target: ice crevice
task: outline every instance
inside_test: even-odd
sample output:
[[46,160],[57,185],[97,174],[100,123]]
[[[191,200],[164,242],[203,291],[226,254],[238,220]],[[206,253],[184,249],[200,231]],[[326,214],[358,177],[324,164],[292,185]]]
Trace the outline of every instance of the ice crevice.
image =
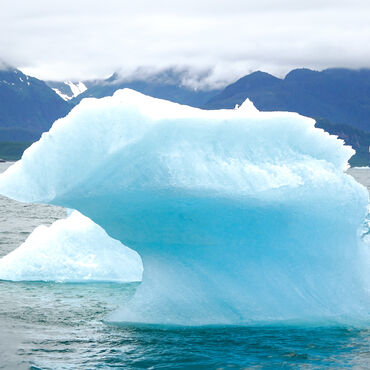
[[116,321],[194,325],[213,324],[246,324],[260,322],[369,320],[369,249],[359,232],[367,213],[368,191],[344,172],[354,151],[340,140],[315,127],[312,119],[288,112],[258,112],[249,101],[234,110],[207,111],[149,97],[125,88],[105,99],[85,99],[64,118],[56,121],[50,131],[24,153],[22,159],[0,176],[0,194],[22,201],[54,204],[78,210],[105,230],[110,236],[140,254],[144,267],[143,280],[133,299],[111,318]]

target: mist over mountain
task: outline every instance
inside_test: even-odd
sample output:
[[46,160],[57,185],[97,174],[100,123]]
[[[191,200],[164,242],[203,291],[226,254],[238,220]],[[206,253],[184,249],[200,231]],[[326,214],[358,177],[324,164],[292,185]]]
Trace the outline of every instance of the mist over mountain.
[[150,96],[196,107],[201,107],[209,101],[213,97],[221,91],[220,89],[203,90],[194,88],[184,84],[184,73],[188,73],[188,71],[176,71],[171,69],[167,69],[158,73],[140,75],[140,74],[132,76],[129,78],[122,78],[118,73],[114,73],[112,76],[105,80],[89,81],[89,88],[71,101],[76,104],[84,98],[89,97],[99,98],[113,95],[115,91],[125,88],[129,88]]

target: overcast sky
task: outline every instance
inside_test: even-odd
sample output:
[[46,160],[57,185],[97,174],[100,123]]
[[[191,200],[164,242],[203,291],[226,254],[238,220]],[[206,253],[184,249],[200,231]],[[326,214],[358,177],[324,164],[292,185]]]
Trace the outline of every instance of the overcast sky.
[[213,72],[203,79],[202,84],[213,84],[229,82],[245,74],[258,69],[282,76],[291,69],[297,67],[308,67],[316,69],[339,66],[355,68],[370,67],[370,0],[320,0],[256,0],[252,1],[246,0],[129,0],[0,0],[0,58],[20,68],[25,72],[43,79],[76,79],[103,78],[118,70],[125,74],[129,74],[138,67],[161,69],[170,66],[189,67],[200,73],[210,68]]

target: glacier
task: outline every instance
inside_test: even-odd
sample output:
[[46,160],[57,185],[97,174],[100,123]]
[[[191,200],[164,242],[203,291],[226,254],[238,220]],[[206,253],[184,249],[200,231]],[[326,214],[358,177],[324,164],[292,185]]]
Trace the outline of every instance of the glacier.
[[369,200],[367,189],[344,172],[354,151],[340,140],[314,127],[314,120],[289,112],[259,112],[248,99],[239,109],[207,111],[149,97],[125,88],[112,96],[100,99],[85,99],[65,117],[55,122],[52,128],[27,150],[21,159],[0,176],[0,193],[18,201],[53,204],[78,210],[105,230],[109,236],[138,252],[143,262],[144,269],[142,282],[133,298],[109,318],[113,321],[191,325],[275,323],[280,322],[368,322],[370,309],[369,246],[361,236]]
[[120,242],[109,237],[103,229],[77,211],[73,211],[66,219],[56,221],[49,227],[42,225],[38,227],[31,233],[23,244],[7,255],[0,259],[0,279],[14,281],[45,281],[68,282],[116,282],[121,283],[142,281],[142,264],[140,256],[134,251],[124,246]]

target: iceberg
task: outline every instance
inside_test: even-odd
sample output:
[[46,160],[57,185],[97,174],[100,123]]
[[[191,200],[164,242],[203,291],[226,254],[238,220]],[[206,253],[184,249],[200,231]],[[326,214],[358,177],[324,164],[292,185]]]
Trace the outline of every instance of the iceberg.
[[138,252],[142,259],[144,269],[142,282],[133,298],[111,317],[112,321],[192,325],[269,323],[299,321],[306,322],[321,321],[368,320],[370,308],[369,247],[361,236],[369,198],[367,190],[344,172],[354,151],[340,140],[314,127],[314,120],[289,112],[259,112],[248,100],[237,109],[207,111],[149,97],[125,88],[112,96],[100,99],[85,99],[65,117],[55,122],[50,131],[28,149],[21,159],[0,176],[0,193],[20,201],[54,204],[78,210],[104,229],[109,236]]
[[136,252],[124,246],[120,242],[109,237],[102,228],[95,224],[89,219],[75,210],[68,218],[56,221],[49,227],[42,225],[36,228],[22,245],[4,257],[0,259],[0,279],[15,281],[46,281],[69,282],[117,282],[121,283],[141,281],[142,271],[142,265],[140,257]]

